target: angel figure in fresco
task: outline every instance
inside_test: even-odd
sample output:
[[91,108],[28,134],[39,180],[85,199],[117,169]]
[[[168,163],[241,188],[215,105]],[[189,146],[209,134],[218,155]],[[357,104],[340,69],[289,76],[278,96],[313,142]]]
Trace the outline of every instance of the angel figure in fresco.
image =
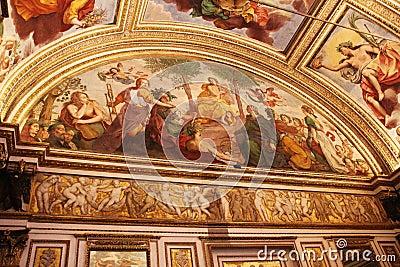
[[61,177],[58,175],[52,175],[42,182],[36,189],[35,194],[39,213],[41,213],[45,212],[46,214],[50,214],[50,191],[53,186],[55,186],[56,183],[61,181]]
[[111,67],[108,72],[104,73],[103,73],[105,77],[109,77],[113,79],[114,81],[127,85],[134,83],[135,83],[138,78],[144,78],[148,76],[148,74],[143,73],[145,72],[138,71],[135,73],[133,73],[135,66],[131,66],[127,71],[124,68],[123,63],[119,62],[116,67]]
[[[340,71],[350,67],[358,72],[359,80],[353,82],[361,83],[360,85],[363,92],[363,97],[367,104],[375,113],[379,119],[384,120],[385,124],[389,121],[390,115],[381,103],[385,96],[383,92],[381,84],[385,82],[389,85],[397,83],[400,81],[400,74],[396,71],[400,65],[400,60],[395,58],[399,56],[400,48],[399,44],[394,44],[389,48],[390,56],[387,52],[383,52],[383,49],[387,50],[388,46],[382,47],[382,52],[376,47],[369,44],[365,44],[357,46],[353,46],[353,42],[349,41],[348,42],[340,43],[337,48],[337,51],[343,54],[346,58],[340,61],[338,65],[333,66],[327,65],[322,63],[322,58],[318,57],[313,61],[312,66],[317,69],[322,68],[332,71]],[[390,59],[386,57],[389,57],[395,60],[392,66],[385,65],[385,62],[390,62]]]
[[63,124],[68,127],[76,130],[79,132],[80,138],[78,147],[84,149],[91,150],[95,139],[99,137],[104,133],[105,129],[108,125],[105,121],[107,117],[101,106],[94,100],[90,99],[86,93],[77,90],[76,92],[72,93],[70,101],[66,103],[60,113],[60,119]]
[[84,188],[86,192],[87,209],[87,213],[90,214],[91,212],[91,208],[97,209],[98,208],[98,204],[96,202],[98,195],[98,190],[106,188],[110,185],[111,181],[106,181],[108,182],[101,183],[99,179],[93,179],[92,183],[87,182],[85,187]]
[[346,215],[345,211],[340,203],[344,200],[343,199],[340,195],[336,194],[328,194],[329,207],[331,208],[334,213],[342,219],[343,222],[346,217]]
[[327,215],[327,211],[324,206],[321,193],[310,193],[310,204],[309,208],[310,212],[309,214],[312,214],[315,210],[315,215],[317,219],[319,219],[322,223],[329,222],[329,218]]
[[244,0],[237,1],[233,0],[202,0],[199,8],[194,8],[191,14],[193,17],[206,16],[214,16],[220,19],[215,21],[214,20],[215,25],[220,28],[229,28],[229,24],[223,22],[228,19],[233,18],[239,19],[245,24],[252,22],[256,23],[258,26],[262,27],[266,25],[268,21],[268,12],[266,8],[258,5],[254,1]]
[[[283,103],[285,99],[281,97],[275,92],[273,87],[267,87],[264,92],[261,88],[254,89],[250,89],[247,93],[247,94],[250,98],[252,100],[255,102],[260,102],[269,107],[282,106],[286,105]],[[255,100],[253,96],[257,98]]]
[[66,31],[75,25],[82,28],[88,26],[84,19],[94,8],[95,0],[60,0],[56,1],[48,0],[15,0],[11,1],[12,9],[12,15],[16,31],[21,39],[27,39],[32,31],[33,33],[33,38],[36,45],[45,44],[59,37],[60,33]]
[[84,188],[85,184],[85,178],[83,177],[79,177],[77,182],[74,183],[63,191],[63,195],[65,196],[67,200],[65,204],[64,205],[64,209],[66,209],[70,206],[72,206],[73,213],[75,208],[80,202],[78,198],[80,194],[85,195],[86,195],[86,192]]
[[379,207],[375,202],[375,199],[372,197],[365,196],[361,198],[363,198],[363,201],[367,207],[369,207],[372,212],[374,215],[376,219],[375,222],[383,222],[384,220],[384,216],[381,211]]
[[159,190],[158,194],[159,192],[160,199],[162,203],[158,203],[160,207],[160,204],[164,204],[166,206],[168,211],[175,213],[180,217],[182,217],[181,208],[179,204],[172,198],[175,197],[179,198],[183,197],[179,194],[175,193],[168,183],[164,183]]
[[309,204],[310,200],[306,193],[304,192],[298,192],[297,195],[297,197],[300,201],[300,205],[301,211],[300,216],[303,217],[307,217],[310,221],[311,222],[313,221],[311,216],[310,215]]
[[282,215],[286,215],[287,219],[292,222],[295,221],[293,215],[293,211],[291,208],[290,203],[286,197],[285,196],[283,192],[278,191],[274,190],[273,192],[275,200],[274,202],[274,206],[270,208],[272,208],[272,213],[271,215],[272,221],[275,221],[276,214],[278,218],[283,221],[287,221],[286,220]]
[[186,184],[183,185],[182,196],[182,202],[184,207],[186,207],[186,211],[188,219],[189,218],[193,218],[191,217],[196,215],[192,212],[192,204],[194,196],[194,192],[193,189]]
[[265,197],[266,193],[264,190],[259,189],[255,191],[254,200],[254,205],[257,210],[262,221],[270,222],[270,220],[265,203],[266,201]]
[[[208,199],[206,199],[202,192],[200,187],[198,186],[194,186],[193,189],[194,195],[192,199],[191,200],[192,205],[191,208],[193,208],[194,211],[197,211],[197,219],[200,221],[202,217],[202,212],[206,214],[209,217],[211,217],[211,215],[208,209],[210,207],[210,203]],[[192,215],[195,216],[195,214]]]
[[[202,194],[209,204],[207,209],[211,215],[211,219],[219,221],[228,221],[229,219],[229,201],[226,194],[225,189],[219,187],[213,186],[209,186],[202,189]],[[194,192],[190,198],[191,200],[193,195],[194,197]],[[205,201],[203,202],[207,205]]]
[[365,200],[362,198],[357,197],[354,195],[350,195],[350,208],[355,216],[355,217],[359,223],[366,222],[371,222],[373,221],[369,213],[367,213],[365,208],[364,207],[362,202]]

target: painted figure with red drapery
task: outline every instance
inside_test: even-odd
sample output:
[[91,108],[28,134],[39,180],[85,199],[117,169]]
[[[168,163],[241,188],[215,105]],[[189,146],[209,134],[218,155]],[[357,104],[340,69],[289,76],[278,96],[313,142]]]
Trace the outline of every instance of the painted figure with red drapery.
[[393,112],[398,104],[397,96],[400,83],[400,43],[389,41],[379,44],[379,47],[368,44],[353,46],[352,41],[349,41],[338,44],[337,51],[343,54],[346,58],[341,60],[337,66],[330,66],[322,63],[321,57],[316,58],[312,63],[312,67],[317,69],[321,67],[331,71],[340,71],[342,77],[349,80],[354,83],[359,83],[362,90],[364,100],[368,106],[387,128],[392,128],[400,124],[400,120],[393,117]]

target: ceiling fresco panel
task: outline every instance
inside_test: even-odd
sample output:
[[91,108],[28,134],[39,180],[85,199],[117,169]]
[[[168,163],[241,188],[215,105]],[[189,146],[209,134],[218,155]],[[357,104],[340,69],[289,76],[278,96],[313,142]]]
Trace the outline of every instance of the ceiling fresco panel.
[[50,143],[51,147],[64,150],[89,151],[98,153],[207,164],[219,164],[236,167],[285,168],[303,171],[317,171],[368,176],[373,174],[366,161],[348,139],[331,123],[329,118],[317,113],[312,106],[306,104],[276,85],[246,74],[225,65],[203,61],[194,61],[189,58],[176,59],[155,57],[150,57],[110,63],[65,80],[55,88],[50,89],[34,108],[21,131],[21,140]]
[[23,62],[25,58],[34,53],[44,46],[58,39],[74,33],[79,33],[90,27],[98,25],[111,24],[115,23],[118,1],[116,0],[83,0],[61,1],[42,1],[12,0],[8,1],[8,17],[4,13],[1,17],[0,26],[0,38],[1,42],[0,59],[1,64],[0,77],[0,83],[2,83],[10,71],[14,69]]
[[172,21],[203,25],[215,27],[251,38],[272,46],[279,50],[284,50],[304,19],[304,15],[311,9],[315,0],[268,0],[252,1],[246,0],[240,1],[218,0],[198,0],[194,1],[180,0],[149,0],[145,16],[145,21]]
[[400,145],[400,108],[398,96],[400,81],[399,63],[400,57],[400,45],[398,37],[387,28],[366,17],[366,15],[349,8],[338,23],[345,27],[339,27],[335,26],[311,62],[310,67],[335,83],[356,102],[381,123],[387,130],[392,138]]

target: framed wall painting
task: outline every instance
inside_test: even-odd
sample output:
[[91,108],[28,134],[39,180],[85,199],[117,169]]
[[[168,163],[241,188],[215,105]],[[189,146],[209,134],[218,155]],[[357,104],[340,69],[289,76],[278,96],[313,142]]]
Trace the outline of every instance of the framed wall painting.
[[150,253],[149,240],[145,238],[141,238],[136,236],[125,236],[103,235],[87,235],[87,248],[86,267],[111,266],[125,266],[146,267],[150,267]]
[[150,265],[148,261],[148,250],[134,249],[128,250],[90,250],[89,252],[88,267],[107,266],[130,266],[145,267],[149,267]]
[[69,240],[31,240],[29,248],[28,261],[28,266],[37,267],[45,266],[60,267],[68,266],[68,262],[69,248],[70,244]]

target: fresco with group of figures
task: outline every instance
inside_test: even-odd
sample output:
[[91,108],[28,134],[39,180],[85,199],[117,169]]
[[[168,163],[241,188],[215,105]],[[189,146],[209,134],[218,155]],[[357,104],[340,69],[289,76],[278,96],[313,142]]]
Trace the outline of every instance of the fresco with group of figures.
[[197,0],[193,1],[183,0],[149,0],[146,12],[145,20],[152,21],[175,21],[208,25],[229,31],[258,40],[262,42],[273,46],[278,49],[283,50],[287,45],[299,27],[306,13],[310,10],[315,0],[243,0],[239,1],[227,0]]
[[385,212],[378,198],[371,196],[356,195],[352,194],[309,192],[301,191],[237,187],[218,186],[210,184],[183,184],[166,182],[153,182],[136,180],[104,179],[81,176],[45,174],[38,174],[32,186],[32,198],[30,204],[30,212],[49,215],[89,217],[97,218],[110,217],[159,220],[165,219],[175,221],[188,222],[256,222],[264,224],[338,224],[384,224],[389,222]]
[[[337,23],[329,36],[315,55],[310,66],[336,83],[356,101],[380,121],[387,128],[390,135],[400,143],[400,108],[398,97],[400,78],[400,45],[398,37],[381,25],[368,19],[362,14],[349,8]],[[177,0],[173,1],[161,0],[150,0],[147,9],[145,20],[168,20],[209,25],[237,33],[255,39],[273,46],[278,49],[283,50],[294,36],[297,29],[314,2],[313,0],[290,1],[276,0],[257,1],[245,0],[241,1],[217,0],[201,0],[195,1]]]
[[393,138],[400,144],[400,107],[398,95],[400,91],[400,45],[398,37],[392,33],[368,19],[363,15],[350,9],[344,15],[339,23],[348,28],[335,27],[327,40],[316,55],[310,66],[339,85],[345,91],[360,105],[373,116],[379,120]]
[[219,64],[202,61],[194,61],[163,58],[143,58],[114,63],[94,69],[76,77],[67,79],[51,90],[35,106],[21,131],[21,139],[25,141],[46,142],[53,148],[68,150],[90,151],[105,154],[146,157],[178,161],[228,165],[236,167],[283,168],[298,170],[325,171],[353,175],[372,175],[370,167],[348,139],[325,118],[308,105],[274,85],[247,75],[232,68]]
[[8,73],[24,60],[27,57],[45,45],[68,34],[81,31],[86,28],[101,24],[105,24],[114,23],[117,6],[117,0],[81,0],[43,1],[35,0],[31,1],[25,0],[11,0],[2,2],[0,18],[0,83],[4,81]]

